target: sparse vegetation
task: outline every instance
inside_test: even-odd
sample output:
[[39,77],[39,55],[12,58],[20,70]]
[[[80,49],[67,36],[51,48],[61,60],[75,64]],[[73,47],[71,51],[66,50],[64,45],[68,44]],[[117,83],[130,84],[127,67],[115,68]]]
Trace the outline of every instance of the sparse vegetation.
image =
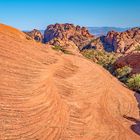
[[114,75],[121,81],[125,83],[128,79],[130,75],[131,71],[132,73],[132,68],[131,68],[128,66],[124,66],[124,67],[116,69],[114,72]]
[[140,74],[133,74],[132,76],[132,68],[131,68],[128,66],[124,66],[124,67],[116,69],[114,73],[116,73],[114,75],[122,82],[129,88],[132,90],[133,90],[140,93]]
[[51,48],[57,51],[62,51],[62,47],[60,46],[54,46]]
[[137,74],[133,75],[127,80],[126,84],[129,88],[138,92],[140,92],[140,74]]
[[135,51],[140,51],[140,45],[139,45],[135,47]]
[[115,70],[114,68],[114,64],[117,58],[117,56],[113,53],[109,53],[104,51],[100,51],[93,49],[86,49],[88,50],[83,50],[81,53],[87,58],[97,63],[98,64],[99,64],[109,71],[129,88],[135,91],[140,92],[140,74],[132,75],[132,68],[128,66],[126,66],[119,68]]
[[97,63],[101,65],[106,69],[110,71],[112,74],[113,70],[113,65],[117,58],[117,57],[114,53],[110,53],[103,51],[99,51],[94,49],[90,49],[88,50],[83,50],[82,52],[83,56],[85,56],[87,58],[92,60]]
[[32,38],[30,36],[26,35],[26,39],[28,40],[32,40]]
[[53,46],[52,49],[54,49],[54,50],[63,52],[65,54],[73,54],[71,52],[67,50],[60,46]]

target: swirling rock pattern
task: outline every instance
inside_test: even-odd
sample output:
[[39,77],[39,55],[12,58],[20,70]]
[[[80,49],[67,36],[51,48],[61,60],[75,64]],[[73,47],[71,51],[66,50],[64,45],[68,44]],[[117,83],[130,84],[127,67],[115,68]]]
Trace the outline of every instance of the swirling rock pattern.
[[105,70],[99,66],[81,57],[59,53],[46,46],[31,40],[27,40],[25,34],[13,28],[1,24],[0,27],[0,140],[139,140],[140,136],[135,133],[131,130],[131,126],[135,123],[132,121],[128,120],[126,116],[133,118],[139,118],[139,113],[138,104],[132,92],[122,85]]

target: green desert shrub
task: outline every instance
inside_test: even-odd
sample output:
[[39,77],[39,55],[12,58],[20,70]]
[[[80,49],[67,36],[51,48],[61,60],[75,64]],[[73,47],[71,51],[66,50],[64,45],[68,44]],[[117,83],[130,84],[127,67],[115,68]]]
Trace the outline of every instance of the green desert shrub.
[[62,51],[62,47],[60,46],[54,46],[51,48],[57,51]]
[[85,56],[87,58],[92,60],[98,64],[99,64],[111,72],[113,71],[113,65],[116,60],[117,57],[116,56],[114,53],[109,53],[104,51],[100,51],[93,49],[88,49],[90,50],[87,49],[85,50],[84,50],[81,52],[83,56]]
[[66,54],[73,54],[71,52],[67,50],[60,46],[54,46],[51,48],[57,51],[60,51]]
[[137,74],[133,75],[128,79],[126,84],[129,88],[138,92],[140,92],[140,74]]
[[136,52],[137,51],[140,51],[140,45],[139,45],[135,47]]
[[114,72],[114,75],[121,81],[125,83],[129,77],[130,73],[132,72],[132,68],[131,68],[128,66],[124,66],[124,67],[116,69]]
[[119,56],[117,56],[113,53],[109,53],[104,51],[100,51],[93,49],[88,49],[90,50],[86,49],[88,50],[84,50],[80,53],[82,53],[82,55],[91,60],[99,64],[105,68],[109,71],[122,82],[129,88],[140,93],[140,74],[131,75],[132,71],[132,68],[128,66],[125,66],[121,68],[116,69],[115,71],[114,66],[114,64],[118,57]]
[[32,40],[32,38],[28,35],[26,35],[26,39],[28,40]]

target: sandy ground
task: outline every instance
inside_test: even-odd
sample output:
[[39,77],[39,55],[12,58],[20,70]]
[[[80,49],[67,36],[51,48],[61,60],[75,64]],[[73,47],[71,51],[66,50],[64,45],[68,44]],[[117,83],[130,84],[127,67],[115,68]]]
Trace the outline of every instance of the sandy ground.
[[[27,39],[25,35],[19,31],[15,29],[1,24],[0,27],[0,140],[140,140],[139,131],[139,113],[138,104],[133,92],[124,87],[121,83],[101,67],[81,57],[70,55],[62,54],[54,51],[50,48],[46,46]],[[137,99],[140,99],[138,94]]]

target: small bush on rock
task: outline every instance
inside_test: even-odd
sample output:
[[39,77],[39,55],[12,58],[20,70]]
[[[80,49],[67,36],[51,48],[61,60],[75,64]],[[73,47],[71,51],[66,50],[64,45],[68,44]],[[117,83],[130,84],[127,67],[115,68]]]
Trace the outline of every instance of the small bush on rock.
[[116,69],[114,73],[115,76],[121,81],[125,83],[129,77],[130,73],[132,72],[132,68],[131,68],[128,66],[124,66],[124,67]]
[[138,92],[140,92],[140,74],[134,74],[136,75],[132,75],[127,81],[127,83],[126,83],[129,88]]
[[54,50],[63,52],[65,54],[73,54],[71,52],[67,50],[60,46],[53,46],[52,49],[54,49]]
[[140,51],[140,45],[138,45],[137,47],[136,45],[135,51]]

